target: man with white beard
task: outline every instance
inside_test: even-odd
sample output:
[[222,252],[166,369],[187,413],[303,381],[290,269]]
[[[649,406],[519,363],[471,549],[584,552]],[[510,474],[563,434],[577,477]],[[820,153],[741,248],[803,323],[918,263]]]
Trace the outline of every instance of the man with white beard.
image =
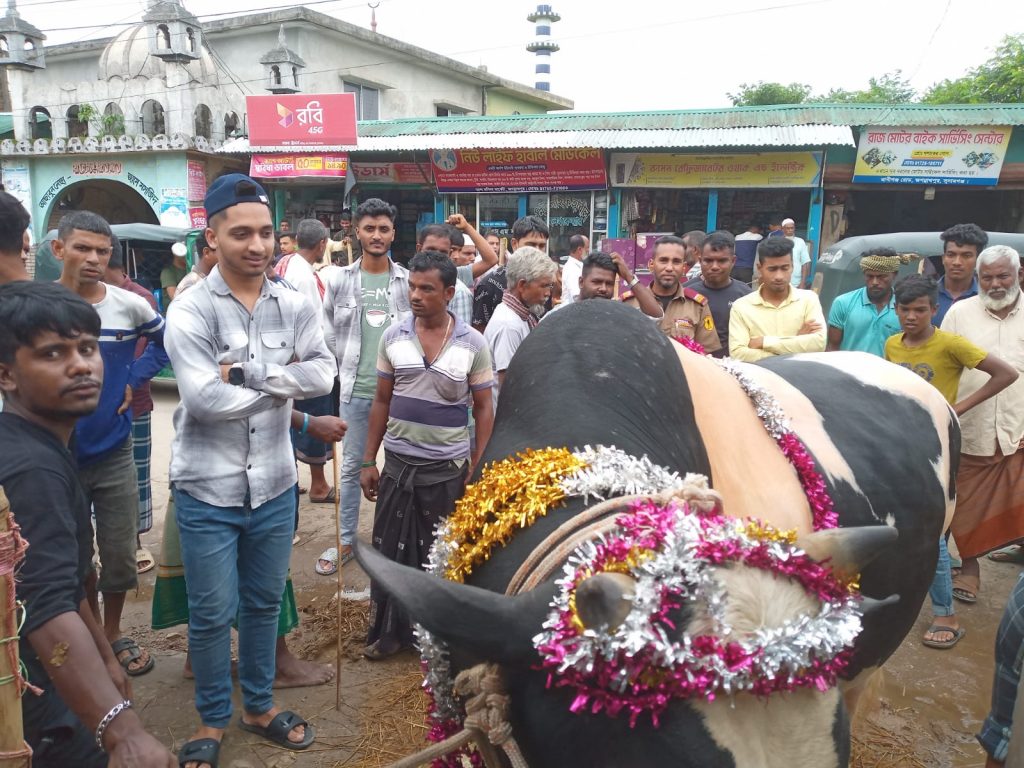
[[[980,587],[979,556],[1024,538],[1024,381],[1023,375],[1012,385],[963,415],[960,420],[962,433],[961,460],[957,478],[957,503],[951,529],[963,562],[961,572],[953,578],[953,596],[963,602],[975,603]],[[1024,373],[1024,301],[1021,297],[1021,267],[1018,252],[1007,246],[996,245],[984,249],[977,259],[978,295],[953,303],[942,322],[942,330],[958,334],[992,355],[1003,360]],[[960,380],[959,397],[968,397],[988,380],[988,375],[979,371],[965,370]]]

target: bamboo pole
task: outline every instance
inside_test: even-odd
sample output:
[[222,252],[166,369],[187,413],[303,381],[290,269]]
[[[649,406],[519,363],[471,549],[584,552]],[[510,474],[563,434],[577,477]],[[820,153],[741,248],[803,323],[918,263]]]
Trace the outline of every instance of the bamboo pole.
[[[8,598],[14,594],[14,562],[10,569],[0,566],[0,680],[7,681],[0,684],[0,765],[4,768],[27,768],[30,764],[31,751],[23,740],[23,722],[19,686],[15,677],[18,673],[17,610],[13,600]],[[6,546],[12,518],[8,499],[0,487],[0,541]],[[0,561],[9,554],[5,552],[0,557]],[[9,652],[9,648],[13,648],[13,657]],[[13,541],[10,545],[13,554]]]
[[351,235],[345,244],[346,249],[347,253],[347,264],[350,265],[353,263],[353,253],[351,241]]
[[[336,635],[336,710],[340,712],[341,700],[340,686],[342,650],[341,632],[343,580],[342,571],[342,552],[340,510],[340,500],[341,490],[340,486],[339,451],[339,443],[334,441],[332,455],[333,481],[335,490],[334,497],[334,512],[336,531],[336,541],[337,563],[336,574],[337,578],[336,613],[337,626]],[[351,258],[351,248],[349,244],[349,254]]]

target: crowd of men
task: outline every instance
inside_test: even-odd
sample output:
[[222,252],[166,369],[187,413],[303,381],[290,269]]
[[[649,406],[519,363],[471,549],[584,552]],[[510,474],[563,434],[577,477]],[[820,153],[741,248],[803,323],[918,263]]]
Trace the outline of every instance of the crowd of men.
[[[1016,561],[1024,534],[1024,362],[1021,257],[970,223],[943,232],[945,274],[937,283],[917,273],[895,280],[912,256],[881,247],[860,256],[865,285],[834,300],[827,321],[811,284],[810,257],[790,218],[775,223],[765,238],[755,226],[736,237],[724,231],[660,237],[650,257],[648,286],[619,254],[592,251],[587,236],[573,235],[564,264],[547,250],[551,233],[542,218],[527,215],[512,224],[507,252],[496,232],[479,233],[461,214],[417,232],[416,252],[400,262],[392,252],[397,210],[382,199],[363,200],[347,220],[342,236],[357,258],[348,264],[324,224],[311,218],[276,234],[265,190],[243,174],[228,174],[210,185],[205,202],[209,222],[188,272],[179,254],[161,276],[166,320],[152,295],[128,277],[120,244],[102,217],[80,210],[62,218],[52,250],[64,267],[58,284],[28,283],[24,263],[29,216],[13,197],[0,192],[0,384],[4,397],[0,444],[19,447],[5,454],[0,479],[31,548],[16,590],[28,609],[21,644],[29,681],[43,692],[24,696],[25,734],[38,766],[103,765],[215,767],[232,711],[231,628],[239,633],[237,673],[242,695],[240,726],[290,750],[307,749],[317,737],[312,724],[275,704],[273,688],[327,682],[334,669],[294,658],[285,640],[298,621],[288,569],[298,522],[298,461],[309,466],[311,502],[340,505],[340,543],[317,558],[316,573],[331,575],[352,559],[361,495],[375,504],[371,542],[395,561],[418,567],[425,562],[437,523],[453,510],[490,437],[498,400],[518,348],[539,323],[582,301],[617,299],[643,313],[665,334],[713,356],[749,361],[800,352],[857,351],[881,356],[922,376],[940,390],[961,419],[963,438],[957,509],[951,529],[961,560],[954,569],[943,536],[931,595],[934,621],[922,639],[929,648],[950,649],[965,635],[953,601],[975,602],[981,589],[978,556]],[[172,493],[153,604],[154,629],[186,623],[199,724],[175,760],[131,710],[130,677],[149,672],[155,659],[120,629],[124,601],[143,568],[139,536],[152,525],[148,381],[170,361],[180,392],[168,475]],[[995,702],[980,738],[993,766],[1004,761],[1020,670],[1013,664],[1024,642],[1024,585],[1021,581],[999,631]],[[402,611],[374,584],[364,656],[373,661],[412,647],[412,628]],[[341,441],[340,489],[331,486],[324,469]],[[93,568],[93,521],[100,566]]]

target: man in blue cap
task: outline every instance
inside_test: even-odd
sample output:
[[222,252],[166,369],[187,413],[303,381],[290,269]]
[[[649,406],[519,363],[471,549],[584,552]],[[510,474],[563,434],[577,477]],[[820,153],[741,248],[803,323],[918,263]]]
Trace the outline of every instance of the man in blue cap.
[[174,417],[175,430],[169,476],[174,494],[189,601],[189,640],[201,726],[178,755],[184,768],[216,767],[221,739],[232,714],[230,629],[237,616],[239,639],[238,673],[244,707],[240,726],[291,750],[307,749],[314,741],[314,729],[295,713],[278,709],[272,700],[276,635],[280,600],[288,569],[294,525],[297,479],[288,433],[291,416],[288,400],[317,397],[331,392],[336,364],[324,341],[319,314],[301,295],[266,280],[265,272],[274,252],[274,230],[266,192],[244,174],[229,174],[214,181],[204,200],[208,216],[207,240],[220,259],[208,278],[172,304],[167,321],[166,346],[177,376],[181,401]]

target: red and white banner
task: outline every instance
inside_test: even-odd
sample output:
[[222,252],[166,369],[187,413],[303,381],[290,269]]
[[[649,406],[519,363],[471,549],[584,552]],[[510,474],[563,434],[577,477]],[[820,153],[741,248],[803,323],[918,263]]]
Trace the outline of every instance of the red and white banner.
[[350,171],[355,183],[366,185],[401,185],[430,184],[433,180],[430,165],[407,162],[389,163],[360,162],[352,164]]
[[202,161],[192,160],[187,160],[187,196],[189,201],[203,201],[207,190],[207,186],[205,172],[205,165]]
[[259,178],[331,177],[341,179],[345,178],[348,166],[348,155],[344,153],[297,153],[295,154],[252,154],[250,166],[250,177]]
[[443,193],[460,192],[495,192],[510,193],[585,190],[602,190],[607,188],[607,177],[603,152],[599,149],[583,148],[553,149],[431,150],[431,158],[438,191]]
[[333,94],[311,94],[246,96],[250,146],[315,147],[346,145],[355,145],[357,140],[355,95],[347,93]]

